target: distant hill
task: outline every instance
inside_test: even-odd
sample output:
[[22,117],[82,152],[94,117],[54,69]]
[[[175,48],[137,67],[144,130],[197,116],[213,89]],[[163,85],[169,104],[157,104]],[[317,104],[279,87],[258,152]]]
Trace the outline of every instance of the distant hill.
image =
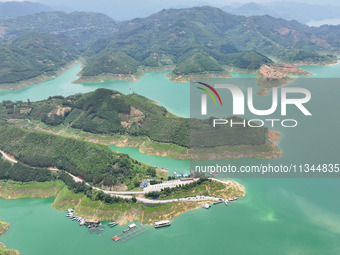
[[40,75],[51,76],[62,67],[75,60],[78,59],[79,53],[74,40],[71,39],[62,35],[57,35],[37,33],[27,33],[27,34],[17,37],[11,41],[5,46],[0,46],[0,83],[14,83],[34,78]]
[[7,41],[15,37],[31,32],[46,33],[58,35],[61,34],[77,39],[77,43],[81,44],[85,44],[114,32],[117,22],[106,15],[98,13],[84,12],[74,12],[70,13],[60,12],[44,12],[42,13],[0,20],[0,28],[7,28],[0,32],[0,41]]
[[[246,17],[229,14],[217,8],[209,7],[195,7],[195,8],[163,10],[146,18],[140,18],[129,21],[121,22],[117,25],[118,30],[115,34],[109,37],[99,39],[92,44],[84,54],[87,60],[82,76],[92,76],[99,75],[109,69],[112,74],[125,74],[132,71],[137,71],[138,66],[157,67],[165,66],[170,63],[176,65],[173,74],[182,75],[207,71],[221,71],[225,65],[250,70],[257,70],[262,64],[272,62],[268,57],[274,57],[286,61],[305,62],[322,62],[328,59],[316,53],[320,51],[329,50],[331,45],[327,44],[326,33],[320,38],[317,30],[313,30],[307,26],[294,21],[288,21],[267,16],[260,16]],[[121,64],[123,55],[126,60],[130,57],[130,61],[124,61],[126,68],[122,68]],[[160,61],[167,58],[168,62]],[[340,30],[337,26],[334,30]],[[121,53],[117,57],[117,52]]]
[[226,6],[222,8],[226,12],[237,15],[243,15],[247,17],[257,15],[269,15],[273,17],[280,18],[287,20],[296,20],[303,23],[306,23],[312,20],[320,20],[336,18],[340,18],[340,6],[322,5],[317,5],[305,3],[292,2],[288,1],[274,1],[276,2],[260,3],[262,4],[251,2],[247,3],[238,7]]
[[25,80],[31,79],[43,75],[46,77],[54,75],[61,68],[80,57],[82,51],[87,48],[90,43],[102,36],[112,34],[116,26],[116,22],[107,16],[102,14],[74,12],[69,14],[61,12],[45,12],[36,14],[0,20],[0,84],[15,83]]
[[12,1],[14,2],[0,2],[0,18],[5,18],[21,16],[34,14],[36,13],[52,11],[52,8],[43,4],[39,3],[35,3],[27,1],[22,2],[18,2]]
[[[125,78],[129,75],[140,76],[145,69],[167,68],[173,70],[170,76],[174,79],[210,73],[218,75],[227,75],[225,69],[232,67],[253,71],[258,70],[263,64],[272,63],[271,57],[283,62],[305,63],[330,63],[337,58],[328,54],[339,51],[340,45],[340,26],[323,26],[319,28],[313,28],[294,21],[289,21],[267,15],[249,17],[233,15],[212,7],[197,7],[193,8],[163,10],[145,18],[139,18],[128,21],[118,22],[103,14],[80,12],[75,12],[68,14],[61,12],[48,12],[6,19],[0,19],[0,45],[6,54],[0,54],[0,60],[3,70],[11,70],[13,76],[24,78],[22,74],[26,69],[14,62],[21,58],[20,63],[28,63],[31,56],[25,53],[24,44],[18,44],[17,38],[32,32],[31,37],[35,34],[36,38],[32,40],[33,45],[40,40],[36,33],[45,34],[44,40],[60,40],[56,37],[64,37],[65,42],[61,41],[57,48],[68,54],[67,49],[74,47],[76,51],[72,51],[72,56],[82,60],[83,64],[80,81],[91,81],[113,77]],[[38,51],[33,59],[39,59],[39,64],[29,66],[37,75],[45,74],[46,65],[51,66],[50,58],[42,62]],[[19,57],[5,58],[11,52]],[[59,66],[57,59],[53,66]],[[6,83],[1,78],[0,83]],[[42,50],[42,54],[48,53]]]

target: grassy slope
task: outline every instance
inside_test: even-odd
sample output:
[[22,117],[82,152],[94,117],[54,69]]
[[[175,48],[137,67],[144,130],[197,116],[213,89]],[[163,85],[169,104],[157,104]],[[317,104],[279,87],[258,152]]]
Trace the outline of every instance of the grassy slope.
[[60,181],[42,182],[20,183],[11,181],[0,181],[0,196],[6,199],[10,199],[33,198],[42,198],[55,197],[59,192],[65,186],[63,182]]

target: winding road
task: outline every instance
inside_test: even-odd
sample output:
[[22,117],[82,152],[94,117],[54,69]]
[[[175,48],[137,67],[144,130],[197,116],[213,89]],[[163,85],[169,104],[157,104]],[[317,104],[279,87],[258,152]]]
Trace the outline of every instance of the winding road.
[[[198,194],[198,196],[182,198],[175,199],[161,200],[154,200],[146,198],[136,197],[137,202],[141,203],[150,204],[163,204],[175,202],[181,202],[214,201],[219,201],[221,198],[209,196],[199,196]],[[106,194],[126,199],[130,199],[134,197],[134,195],[138,195],[147,193],[144,191],[110,191],[101,189],[97,187],[92,186],[88,183],[85,182],[85,184],[93,189],[104,192]],[[5,152],[1,150],[0,149],[0,153],[4,156],[4,158],[14,163],[18,163],[18,161],[14,159]],[[68,175],[72,177],[75,182],[83,182],[83,180],[78,177],[75,176],[70,173],[65,171]],[[214,181],[220,182],[224,184],[228,184],[230,182],[221,180],[214,178],[208,178]],[[54,171],[61,171],[61,170],[54,168],[49,168],[49,170]]]

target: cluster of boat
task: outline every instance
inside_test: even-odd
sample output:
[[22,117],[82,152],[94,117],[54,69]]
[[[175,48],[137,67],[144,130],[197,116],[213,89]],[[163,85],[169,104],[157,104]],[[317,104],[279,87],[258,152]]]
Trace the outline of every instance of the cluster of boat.
[[102,222],[100,221],[95,222],[87,221],[84,218],[74,215],[74,210],[71,208],[70,208],[65,211],[67,212],[66,217],[68,217],[73,221],[78,221],[80,226],[86,225],[89,228],[98,227],[102,225]]
[[80,222],[80,226],[84,225],[85,223],[85,219],[81,218],[83,217],[79,217],[75,215],[74,214],[74,210],[71,208],[70,208],[66,210],[67,212],[66,217],[70,217],[69,218],[73,220],[71,221],[76,221]]

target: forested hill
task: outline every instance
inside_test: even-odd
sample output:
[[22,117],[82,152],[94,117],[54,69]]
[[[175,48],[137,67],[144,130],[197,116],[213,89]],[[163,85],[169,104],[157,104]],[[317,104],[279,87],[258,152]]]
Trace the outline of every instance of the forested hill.
[[[288,62],[293,61],[319,62],[326,61],[328,57],[320,56],[316,52],[339,47],[338,43],[340,38],[323,32],[321,34],[322,29],[312,28],[294,21],[286,21],[282,19],[276,19],[269,16],[258,16],[250,17],[238,16],[226,13],[219,9],[211,7],[195,7],[197,8],[163,10],[146,18],[123,22],[118,25],[119,31],[109,38],[99,39],[86,51],[87,63],[82,73],[83,76],[99,74],[100,70],[111,69],[111,73],[124,73],[118,64],[120,58],[115,55],[117,51],[132,58],[125,63],[132,69],[136,66],[135,60],[141,65],[155,67],[173,64],[177,66],[174,71],[176,75],[208,71],[221,71],[224,65],[234,66],[242,69],[257,70],[263,63],[272,62],[267,57],[274,57]],[[340,26],[328,28],[336,31],[340,32]]]
[[[122,135],[127,134],[131,136],[140,136],[149,137],[152,141],[179,145],[188,148],[205,145],[207,147],[231,146],[244,145],[264,145],[267,141],[267,128],[229,128],[213,129],[214,132],[208,131],[209,127],[209,120],[193,120],[177,117],[168,112],[164,107],[159,106],[150,100],[137,94],[125,95],[115,91],[104,89],[95,90],[97,91],[66,97],[56,96],[40,102],[16,102],[4,101],[0,106],[0,118],[5,122],[17,119],[28,119],[33,122],[43,122],[50,127],[57,126],[64,128],[70,127],[83,130],[90,133],[111,135],[115,134]],[[195,128],[194,138],[200,137],[200,141],[193,141],[190,144],[190,124],[194,123]]]
[[106,146],[91,143],[83,141],[25,129],[9,125],[0,126],[0,149],[15,156],[21,162],[28,166],[35,167],[46,168],[52,166],[64,170],[84,179],[87,182],[93,183],[95,185],[102,185],[111,186],[123,184],[127,185],[130,189],[140,185],[140,181],[147,175],[155,175],[155,168],[145,165],[131,158],[127,155],[114,152]]
[[0,45],[0,83],[13,83],[34,78],[40,75],[44,75],[47,77],[54,75],[60,68],[79,58],[79,50],[76,44],[76,41],[63,35],[57,35],[32,32],[14,38],[5,45]]
[[115,30],[116,22],[107,16],[102,14],[79,12],[74,12],[69,14],[61,12],[45,12],[36,14],[7,19],[0,19],[0,84],[15,83],[37,77],[43,75],[47,77],[54,75],[58,70],[75,60],[79,60],[83,51],[87,48],[90,43],[105,35],[112,34]]
[[[335,60],[334,56],[324,54],[338,51],[340,47],[340,26],[323,26],[319,28],[312,28],[294,21],[288,21],[267,16],[260,16],[246,17],[229,14],[217,8],[209,7],[194,7],[196,8],[163,10],[148,17],[118,23],[107,16],[102,14],[79,12],[75,12],[68,14],[60,12],[48,12],[8,19],[0,19],[0,43],[4,52],[13,46],[17,46],[16,53],[24,58],[29,58],[23,50],[21,45],[14,45],[16,38],[32,32],[65,37],[65,46],[62,42],[59,47],[69,48],[68,42],[72,41],[72,46],[76,47],[78,51],[76,57],[83,59],[84,68],[80,75],[85,79],[103,74],[114,75],[139,74],[143,68],[172,68],[174,76],[212,72],[223,72],[226,66],[230,66],[250,70],[257,70],[263,64],[272,62],[272,57],[281,61],[300,63],[328,63]],[[26,77],[20,73],[27,71],[6,54],[1,54],[0,62],[6,62],[3,68],[17,74],[22,80]],[[35,65],[33,73],[45,74],[45,67],[49,64],[43,62],[43,66]],[[6,82],[0,77],[0,84]],[[38,35],[34,43],[39,39]]]

